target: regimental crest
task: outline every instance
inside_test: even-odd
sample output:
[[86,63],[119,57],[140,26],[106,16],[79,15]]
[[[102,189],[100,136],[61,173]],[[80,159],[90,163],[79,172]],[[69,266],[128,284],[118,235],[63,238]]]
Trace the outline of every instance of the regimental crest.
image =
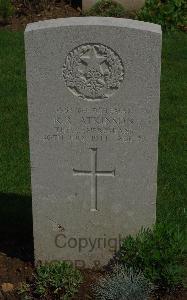
[[118,54],[108,47],[101,44],[85,44],[73,49],[67,56],[63,68],[63,75],[66,85],[71,92],[78,97],[89,101],[93,101],[105,99],[109,98],[119,87],[124,78],[124,67],[122,62]]

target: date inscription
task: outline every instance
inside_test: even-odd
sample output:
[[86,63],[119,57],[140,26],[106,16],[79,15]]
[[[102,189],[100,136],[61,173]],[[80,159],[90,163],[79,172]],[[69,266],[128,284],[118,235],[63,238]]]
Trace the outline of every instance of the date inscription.
[[132,113],[129,109],[118,107],[75,107],[67,106],[65,107],[58,107],[55,111],[53,115],[52,126],[51,131],[44,136],[44,140],[50,142],[77,143],[84,143],[89,144],[96,143],[119,142],[123,143],[130,142],[135,134],[134,129],[136,126]]

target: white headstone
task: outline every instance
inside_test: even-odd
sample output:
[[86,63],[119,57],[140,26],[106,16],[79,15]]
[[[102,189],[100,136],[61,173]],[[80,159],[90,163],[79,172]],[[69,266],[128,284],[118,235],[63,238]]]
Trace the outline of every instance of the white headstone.
[[122,236],[137,233],[142,226],[150,226],[155,222],[156,208],[157,167],[159,118],[161,46],[161,28],[157,25],[124,19],[89,17],[52,20],[27,25],[25,35],[28,93],[28,100],[33,209],[35,256],[36,261],[69,260],[75,264],[85,267],[99,266],[105,264],[119,246]]

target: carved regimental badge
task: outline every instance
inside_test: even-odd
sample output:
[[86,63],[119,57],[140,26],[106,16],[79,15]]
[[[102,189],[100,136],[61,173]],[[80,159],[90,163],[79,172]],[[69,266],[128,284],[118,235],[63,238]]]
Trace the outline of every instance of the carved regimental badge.
[[90,100],[90,101],[106,99],[110,97],[119,87],[124,78],[124,68],[121,60],[119,56],[111,49],[106,46],[99,44],[85,44],[87,45],[82,45],[74,49],[67,55],[63,69],[63,74],[66,85],[71,92],[75,95],[86,100]]

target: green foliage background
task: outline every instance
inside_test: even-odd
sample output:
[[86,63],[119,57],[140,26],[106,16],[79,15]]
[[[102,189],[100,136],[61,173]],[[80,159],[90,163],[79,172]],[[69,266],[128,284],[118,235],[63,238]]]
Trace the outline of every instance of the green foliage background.
[[2,17],[2,19],[6,22],[8,18],[9,17],[13,14],[14,10],[13,5],[12,6],[11,0],[0,0],[0,17]]
[[180,26],[184,26],[186,22],[187,18],[187,1],[185,0],[146,0],[145,5],[138,13],[137,16],[139,20],[141,20],[159,24],[161,25],[163,30],[168,30],[175,29]]

